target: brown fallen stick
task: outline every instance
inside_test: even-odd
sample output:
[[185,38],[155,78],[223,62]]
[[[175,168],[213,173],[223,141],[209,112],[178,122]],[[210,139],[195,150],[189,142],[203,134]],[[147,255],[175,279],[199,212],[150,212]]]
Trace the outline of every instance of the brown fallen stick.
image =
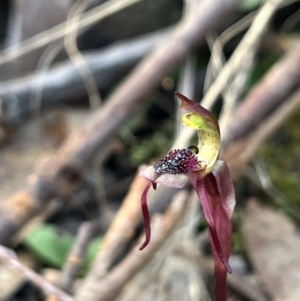
[[[140,196],[146,184],[146,180],[141,177],[137,176],[133,181],[129,189],[129,191],[124,200],[121,207],[105,235],[98,254],[94,262],[97,262],[96,273],[99,278],[105,275],[121,254],[125,253],[125,250],[132,241],[136,233],[136,229],[141,218],[140,205]],[[92,268],[95,266],[95,263]]]
[[32,177],[27,188],[10,199],[1,203],[0,220],[0,242],[6,244],[18,230],[31,218],[41,211],[54,197],[72,194],[78,187],[82,179],[86,164],[92,160],[94,156],[107,142],[113,133],[136,111],[143,100],[161,81],[166,74],[173,68],[197,45],[204,40],[206,32],[217,24],[236,7],[238,0],[215,1],[205,0],[200,3],[196,10],[181,22],[167,40],[163,43],[146,59],[138,66],[119,89],[110,97],[102,108],[94,113],[86,127],[79,132],[71,136],[60,150],[41,166],[40,171]]
[[[90,292],[92,287],[96,284],[99,284],[100,279],[107,277],[110,273],[111,268],[115,267],[116,262],[128,251],[136,234],[136,230],[142,225],[141,204],[140,206],[142,192],[147,184],[147,180],[137,174],[131,185],[128,193],[122,203],[122,205],[105,235],[104,239],[98,254],[95,259],[94,263],[84,281],[84,290]],[[166,187],[160,186],[151,197],[150,193],[150,201],[153,205],[150,210],[152,213],[159,212],[166,209],[172,200],[177,191],[177,190]]]
[[[136,234],[136,230],[141,225],[142,219],[140,202],[141,200],[141,195],[147,183],[146,179],[137,175],[136,176],[131,185],[128,193],[122,203],[122,205],[105,235],[101,247],[92,267],[85,279],[85,284],[84,284],[88,291],[90,290],[89,286],[97,283],[104,277],[108,275],[110,270],[116,263],[121,256],[124,255],[130,246]],[[165,204],[164,207],[167,207],[171,201],[173,196],[177,191],[172,189],[171,194],[165,194],[163,189],[159,191],[155,192],[154,197],[156,201]],[[152,208],[154,212],[161,211],[157,208]]]
[[141,218],[140,201],[140,197],[147,183],[147,180],[137,175],[130,186],[129,191],[122,203],[122,205],[105,235],[98,255],[95,260],[96,265],[92,267],[93,272],[88,274],[96,274],[98,279],[104,276],[115,261],[124,251],[125,247],[130,243],[136,234],[136,228]]
[[65,293],[58,288],[54,286],[49,282],[47,281],[41,276],[32,270],[23,265],[17,258],[16,254],[11,250],[0,245],[0,260],[5,262],[9,264],[15,268],[21,273],[25,276],[24,277],[37,287],[42,290],[45,295],[54,295],[58,300],[65,301],[71,301],[73,300],[71,296]]
[[147,181],[144,178],[137,175],[131,185],[129,191],[124,200],[121,207],[105,235],[98,254],[95,259],[94,263],[86,278],[83,290],[89,291],[94,290],[94,285],[99,282],[100,279],[107,275],[109,270],[113,264],[125,250],[129,245],[136,234],[136,228],[141,218],[140,201],[140,197],[145,187]]
[[[32,94],[36,91],[42,91],[41,109],[45,110],[78,98],[87,94],[79,72],[74,64],[68,61],[58,64],[46,71],[36,72],[27,76],[0,83],[0,97],[2,100],[3,109],[1,112],[1,122],[9,126],[18,125],[32,115],[36,110],[31,101]],[[163,41],[164,41],[172,30],[168,29],[159,31],[129,40],[116,43],[102,50],[84,53],[84,58],[92,73],[99,89],[106,89],[132,68],[136,63]]]
[[[188,208],[188,193],[182,190],[178,192],[166,213],[164,215],[153,218],[152,224],[153,238],[150,244],[143,252],[139,251],[138,246],[134,246],[130,253],[113,269],[105,277],[98,279],[98,282],[90,281],[85,281],[84,283],[75,295],[75,300],[81,301],[106,301],[113,300],[117,296],[129,280],[150,260],[176,227]],[[139,245],[144,239],[144,235],[138,241]]]
[[300,83],[300,43],[295,48],[288,52],[282,59],[277,62],[258,84],[253,87],[244,100],[239,106],[235,112],[226,138],[225,136],[223,142],[225,147],[233,141],[242,138],[250,132],[263,121],[264,118],[277,108],[280,104],[284,102],[288,96],[292,94],[298,87]]
[[[199,220],[199,199],[195,192],[189,193],[187,204],[188,207],[179,218],[180,219],[178,229],[158,251],[146,265],[142,267],[130,282],[128,282],[121,292],[117,299],[119,301],[125,301],[140,300],[141,295],[148,294],[154,287],[155,295],[155,299],[164,300],[168,300],[167,296],[162,297],[157,286],[163,285],[164,282],[167,281],[168,273],[171,278],[172,271],[168,268],[174,264],[170,263],[174,260],[169,261],[169,257],[177,257],[176,251],[179,245],[187,246],[191,239],[194,239],[194,232],[196,225]],[[190,282],[188,286],[193,285],[191,282],[197,283],[197,289],[198,293],[193,290],[185,293],[190,295],[190,300],[202,300],[201,297],[206,300],[204,297],[206,289],[203,285],[201,278],[196,276],[197,272],[187,264],[184,268],[185,269],[184,273],[188,275]],[[165,201],[158,198],[156,201]],[[156,200],[156,191],[154,194]]]
[[245,137],[233,142],[229,145],[224,153],[223,158],[228,164],[230,168],[233,177],[236,178],[244,171],[247,165],[265,142],[283,123],[290,116],[300,107],[300,89],[298,89],[290,96],[286,99],[284,103],[277,107],[275,111],[270,115],[262,122],[255,128]]

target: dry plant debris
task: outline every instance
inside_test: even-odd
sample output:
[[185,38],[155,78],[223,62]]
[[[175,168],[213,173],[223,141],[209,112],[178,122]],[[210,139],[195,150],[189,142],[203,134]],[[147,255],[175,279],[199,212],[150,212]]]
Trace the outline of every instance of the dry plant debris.
[[300,279],[300,261],[298,251],[300,247],[300,237],[294,224],[282,213],[275,210],[259,204],[257,200],[251,199],[248,204],[245,217],[243,223],[243,233],[248,254],[256,272],[260,277],[261,281],[269,295],[275,300],[299,300],[300,296],[300,289],[299,285]]
[[[187,147],[193,138],[193,131],[179,128],[180,115],[174,123],[176,103],[173,97],[175,90],[197,100],[219,117],[223,137],[222,158],[227,161],[238,186],[238,208],[235,219],[239,248],[233,248],[243,262],[242,267],[236,268],[232,257],[234,274],[227,281],[229,299],[259,301],[296,301],[300,299],[298,250],[300,246],[296,226],[299,219],[295,213],[292,220],[278,211],[272,188],[253,189],[252,184],[243,175],[261,148],[273,133],[281,144],[290,136],[279,127],[299,108],[300,59],[299,52],[299,2],[278,0],[243,0],[242,9],[238,0],[186,0],[182,8],[182,1],[164,0],[145,1],[137,0],[79,0],[72,3],[65,1],[61,13],[62,19],[52,20],[58,26],[41,26],[28,33],[29,40],[19,39],[14,47],[0,51],[0,139],[1,143],[0,158],[0,256],[1,262],[0,277],[10,274],[14,268],[20,272],[14,284],[3,280],[5,287],[0,293],[0,300],[29,300],[29,295],[38,300],[47,297],[48,301],[69,300],[144,301],[148,298],[162,301],[174,299],[187,300],[213,300],[211,252],[200,247],[197,237],[205,236],[198,202],[188,186],[180,192],[161,187],[149,197],[149,206],[152,217],[152,242],[142,253],[138,249],[143,237],[140,198],[146,181],[137,175],[138,166],[134,164],[129,149],[140,149],[144,163],[155,163],[162,154],[146,144],[163,143],[162,149]],[[54,252],[59,253],[58,243],[68,236],[74,245],[69,244],[65,259],[60,258],[56,273],[56,286],[40,275],[44,269],[54,269],[25,239],[45,226],[45,221],[51,224]],[[33,9],[28,20],[22,15],[5,23],[14,11],[3,1],[0,7],[0,38],[2,45],[12,45],[1,34],[18,29],[14,22],[20,17],[31,26],[40,23]],[[151,26],[139,17],[136,32],[145,34],[139,38],[134,31],[137,16],[151,16]],[[155,27],[157,18],[165,17],[163,24],[173,25],[167,28]],[[244,200],[257,195],[265,205],[252,201],[246,206]],[[29,265],[21,259],[32,256],[40,265]],[[150,13],[164,7],[171,9],[154,16]],[[86,258],[95,258],[89,269],[84,263]],[[131,29],[127,41],[117,41],[116,36],[126,36]],[[23,62],[30,67],[20,74]],[[210,50],[205,43],[206,37],[212,52],[209,65]],[[48,2],[56,9],[59,1]],[[42,2],[35,8],[46,9]],[[295,157],[295,175],[299,165]],[[95,240],[102,242],[95,250]],[[280,51],[269,46],[280,45]],[[248,268],[245,253],[250,257]],[[203,73],[209,74],[204,82]]]

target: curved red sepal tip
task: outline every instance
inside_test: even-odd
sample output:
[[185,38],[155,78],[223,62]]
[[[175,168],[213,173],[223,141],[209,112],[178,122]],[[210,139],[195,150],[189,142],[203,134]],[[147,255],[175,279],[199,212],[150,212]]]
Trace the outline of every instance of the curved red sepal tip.
[[142,212],[144,220],[145,236],[145,240],[144,242],[139,249],[140,250],[142,250],[149,244],[151,236],[150,217],[150,216],[147,203],[147,194],[151,186],[153,185],[154,188],[154,183],[149,182],[145,188],[142,194],[141,199]]

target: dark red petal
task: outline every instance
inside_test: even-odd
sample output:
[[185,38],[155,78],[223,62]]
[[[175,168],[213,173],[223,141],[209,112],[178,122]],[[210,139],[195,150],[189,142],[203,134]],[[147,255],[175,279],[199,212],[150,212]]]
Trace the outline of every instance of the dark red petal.
[[[229,257],[227,258],[223,252],[222,247],[220,243],[220,239],[219,239],[217,231],[213,228],[209,227],[211,240],[212,241],[212,245],[214,248],[214,250],[221,261],[221,262],[229,273],[232,273],[232,270],[228,262]],[[216,260],[216,256],[214,256],[215,258]],[[230,241],[231,243],[231,238]]]
[[[204,179],[204,184],[206,197],[206,201],[211,204],[212,212],[211,212],[214,221],[214,225],[211,230],[211,234],[212,242],[219,257],[222,262],[229,272],[231,272],[228,262],[231,250],[232,227],[232,223],[231,218],[228,213],[223,203],[226,196],[220,194],[216,179],[213,173],[209,173]],[[226,181],[226,179],[223,180]]]
[[141,204],[144,221],[145,235],[145,240],[141,247],[140,246],[139,250],[143,250],[148,244],[150,241],[151,235],[150,216],[147,203],[147,194],[151,186],[152,186],[155,188],[156,188],[156,184],[151,182],[149,182],[145,188],[142,194],[141,199]]
[[210,231],[211,237],[211,243],[214,247],[217,255],[223,263],[229,273],[231,273],[231,269],[228,263],[231,247],[231,240],[232,224],[222,204],[218,189],[214,175],[211,173],[202,178],[199,173],[191,173],[189,177],[190,181],[197,193],[200,199],[205,217],[208,223]]
[[213,169],[212,172],[214,174],[219,193],[221,197],[221,203],[228,215],[230,219],[231,218],[235,205],[236,201],[235,200],[235,195],[233,183],[229,169],[226,163],[222,161],[218,160]]
[[215,301],[226,301],[227,299],[227,289],[226,284],[227,274],[227,270],[223,263],[220,259],[218,255],[215,250],[214,245],[212,245],[212,247],[214,258],[215,263],[214,267],[215,281]]
[[193,172],[189,174],[189,178],[190,182],[194,188],[198,195],[201,202],[202,208],[207,222],[210,227],[214,228],[214,220],[212,214],[212,207],[210,203],[207,199],[207,198],[204,185],[204,178],[197,172]]
[[[226,301],[226,278],[227,272],[231,273],[231,269],[228,263],[231,250],[232,226],[231,216],[230,212],[232,212],[228,205],[229,201],[228,200],[234,198],[233,184],[227,167],[221,167],[215,174],[211,173],[202,178],[199,173],[191,173],[189,177],[190,181],[197,193],[201,201],[203,211],[209,226],[210,236],[213,253],[215,264],[216,290],[216,301]],[[225,176],[230,178],[225,178]]]

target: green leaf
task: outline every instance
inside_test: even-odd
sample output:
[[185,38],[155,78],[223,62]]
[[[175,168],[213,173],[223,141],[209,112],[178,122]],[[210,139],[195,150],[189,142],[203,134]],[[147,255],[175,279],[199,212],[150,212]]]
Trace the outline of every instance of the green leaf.
[[33,230],[28,234],[23,242],[34,254],[44,262],[55,268],[61,268],[63,265],[72,246],[75,241],[75,238],[68,234],[62,233],[59,230],[55,225],[45,224],[38,227]]
[[[30,232],[24,239],[23,244],[29,249],[41,260],[46,264],[52,267],[60,269],[62,268],[73,245],[75,241],[75,237],[69,234],[61,233],[60,229],[54,225],[47,224],[43,224]],[[102,241],[102,237],[94,239],[90,244],[87,251],[87,254],[83,269],[84,271],[88,270],[100,248]]]
[[251,11],[259,7],[264,1],[265,0],[243,0],[241,3],[240,9],[243,11]]

